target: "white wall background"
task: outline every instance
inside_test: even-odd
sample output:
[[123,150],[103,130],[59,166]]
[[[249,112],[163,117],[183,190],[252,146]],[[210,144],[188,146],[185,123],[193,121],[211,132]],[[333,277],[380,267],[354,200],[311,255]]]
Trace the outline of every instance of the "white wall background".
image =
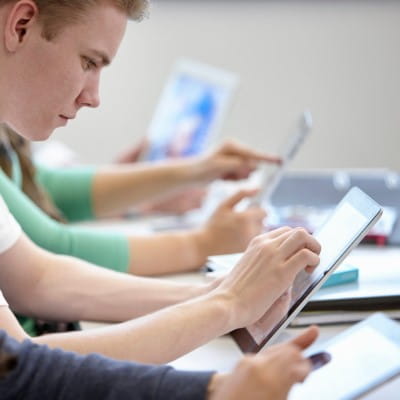
[[54,137],[77,149],[84,159],[90,162],[104,162],[145,133],[159,94],[173,62],[178,56],[187,56],[235,71],[241,76],[241,84],[231,111],[223,128],[223,137],[232,136],[264,149],[278,149],[279,137],[286,134],[298,112],[307,106],[312,110],[315,122],[314,134],[294,163],[294,167],[387,167],[400,170],[400,1],[376,0],[312,0],[232,1],[227,0],[197,1],[159,0],[153,2],[150,19],[139,24],[131,23],[119,54],[112,66],[105,71],[101,86],[102,104],[99,109],[82,111],[80,117],[69,126],[56,133]]

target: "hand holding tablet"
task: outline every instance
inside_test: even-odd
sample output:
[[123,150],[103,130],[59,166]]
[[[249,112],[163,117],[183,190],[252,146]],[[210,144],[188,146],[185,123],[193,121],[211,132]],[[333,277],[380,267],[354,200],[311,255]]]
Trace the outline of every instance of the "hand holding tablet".
[[290,393],[289,400],[307,400],[320,398],[326,400],[349,400],[358,398],[365,393],[400,374],[400,325],[381,314],[376,314],[365,320],[355,325],[327,342],[315,345],[306,351],[305,355],[319,351],[327,351],[331,356],[331,361],[327,366],[311,374],[303,384],[296,385]]
[[219,286],[217,290],[223,293],[225,298],[229,299],[230,303],[232,330],[239,326],[246,326],[255,322],[261,318],[273,303],[277,301],[293,282],[299,272],[308,268],[315,268],[319,263],[320,246],[317,240],[303,229],[280,228],[272,232],[258,236],[251,243],[241,259],[232,271]]
[[318,336],[318,330],[315,326],[303,331],[303,332],[295,338],[285,343],[274,346],[268,349],[268,351],[247,357],[244,357],[230,374],[221,375],[216,378],[211,386],[212,390],[209,393],[208,400],[238,400],[247,399],[256,400],[263,399],[285,400],[292,386],[299,382],[303,382],[308,375],[318,367],[322,367],[328,361],[323,352],[311,357],[307,357],[301,353],[310,346]]
[[[309,244],[320,243],[322,247],[318,266],[311,271],[305,271],[307,265],[315,267],[312,262],[306,265],[298,258],[299,263],[298,268],[293,270],[296,274],[291,281],[287,281],[282,274],[282,282],[278,282],[274,285],[274,289],[279,288],[281,294],[288,290],[289,299],[282,308],[282,301],[268,309],[256,323],[250,324],[245,328],[234,331],[232,335],[242,350],[246,352],[255,352],[259,351],[272,342],[279,334],[301,310],[310,298],[323,284],[349,253],[362,239],[378,219],[382,213],[381,207],[358,188],[353,188],[338,205],[330,216],[321,227],[312,237],[307,238]],[[271,231],[271,235],[281,232],[281,230]],[[282,290],[281,285],[283,281],[287,286]],[[292,247],[296,238],[292,236]],[[264,291],[269,289],[264,285]],[[315,251],[315,247],[310,249]]]

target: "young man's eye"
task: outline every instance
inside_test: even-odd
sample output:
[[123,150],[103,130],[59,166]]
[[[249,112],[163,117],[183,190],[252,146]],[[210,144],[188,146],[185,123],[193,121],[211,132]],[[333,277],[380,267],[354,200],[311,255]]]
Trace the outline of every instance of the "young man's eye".
[[97,63],[93,60],[87,57],[83,57],[83,66],[85,70],[90,70],[97,69]]

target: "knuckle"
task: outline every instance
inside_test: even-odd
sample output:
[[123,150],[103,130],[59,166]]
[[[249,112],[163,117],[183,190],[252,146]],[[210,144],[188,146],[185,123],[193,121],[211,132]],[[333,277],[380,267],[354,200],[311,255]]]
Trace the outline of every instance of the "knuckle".
[[229,138],[228,141],[229,144],[233,146],[235,146],[239,145],[239,141],[233,138]]
[[295,382],[304,382],[310,371],[310,369],[309,368],[304,366],[305,365],[297,365],[293,370],[291,376],[292,374],[292,380]]
[[253,235],[254,233],[253,237],[257,236],[258,235],[262,234],[263,230],[263,225],[258,223],[253,226]]
[[260,208],[256,208],[253,213],[254,217],[257,221],[263,221],[267,215],[267,214],[264,210]]
[[266,210],[262,209],[260,209],[260,215],[262,218],[263,220],[266,216],[267,218],[268,212]]
[[251,365],[251,361],[252,357],[249,355],[244,355],[240,361],[239,360],[238,366],[245,367],[247,367],[250,363]]
[[303,249],[299,250],[299,254],[301,258],[306,259],[304,258],[309,258],[311,254],[311,251],[310,250],[306,248],[301,248]]
[[235,145],[235,140],[233,139],[226,139],[222,145],[222,148],[226,149],[230,149],[234,147]]
[[271,247],[267,241],[265,244],[264,242],[262,246],[261,247],[261,251],[263,256],[269,258],[272,254],[273,253]]
[[242,228],[241,226],[241,230],[244,234],[248,234],[252,232],[253,232],[255,225],[254,221],[253,221],[249,219],[245,219],[241,221],[240,221]]
[[300,356],[301,354],[299,350],[295,345],[291,344],[289,344],[287,348],[287,355],[293,360],[297,360]]
[[303,242],[307,240],[309,236],[308,232],[303,228],[298,227],[300,228],[294,228],[294,235],[295,239]]
[[314,258],[315,254],[310,251],[309,249],[304,248],[300,250],[298,254],[301,262],[306,264],[313,263]]
[[314,238],[313,239],[314,243],[317,254],[320,254],[322,248],[320,243]]
[[320,259],[319,255],[317,255],[314,253],[312,253],[311,256],[310,265],[315,266],[319,264],[320,263]]
[[264,240],[262,235],[259,235],[255,237],[251,240],[251,246],[253,247],[262,248],[263,246]]
[[255,362],[255,356],[245,355],[240,361],[238,364],[238,368],[244,372],[251,374],[257,369],[257,366]]

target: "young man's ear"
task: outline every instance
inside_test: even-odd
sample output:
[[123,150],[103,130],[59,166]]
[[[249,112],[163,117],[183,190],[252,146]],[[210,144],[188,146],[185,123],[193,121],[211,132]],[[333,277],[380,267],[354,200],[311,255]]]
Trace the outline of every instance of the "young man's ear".
[[4,42],[7,50],[11,52],[14,52],[25,43],[27,35],[28,35],[37,21],[38,13],[39,12],[36,3],[32,0],[19,0],[11,7],[6,21]]

